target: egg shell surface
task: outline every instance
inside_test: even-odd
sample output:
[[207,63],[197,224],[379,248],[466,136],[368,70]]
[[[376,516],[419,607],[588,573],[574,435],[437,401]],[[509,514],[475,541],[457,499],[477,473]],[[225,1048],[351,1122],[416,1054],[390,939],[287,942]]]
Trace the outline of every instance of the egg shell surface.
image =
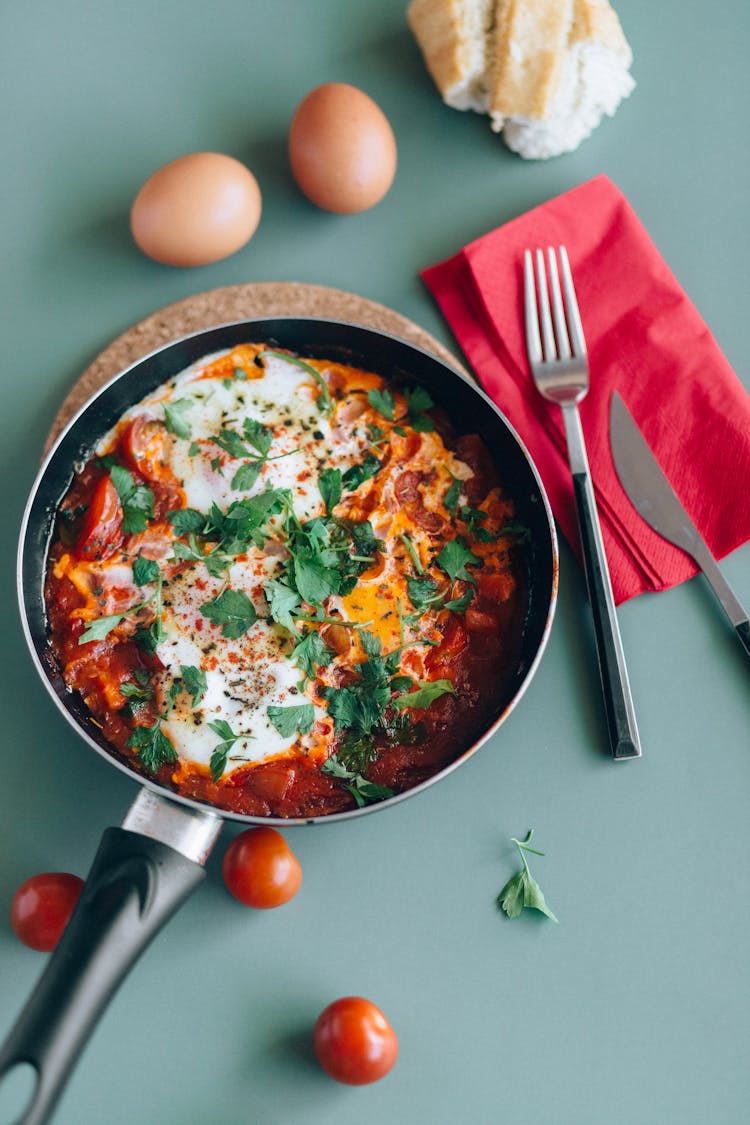
[[199,266],[220,260],[238,251],[254,234],[261,217],[261,193],[256,179],[246,166],[232,157],[220,153],[203,152],[185,155],[163,166],[144,183],[132,205],[130,223],[134,241],[146,255],[163,264],[184,267]]
[[331,212],[349,214],[367,210],[379,202],[391,187],[397,168],[397,146],[390,123],[378,105],[362,90],[344,83],[330,83],[315,88],[299,104],[291,124],[289,136],[289,158],[294,177],[301,191],[316,205]]

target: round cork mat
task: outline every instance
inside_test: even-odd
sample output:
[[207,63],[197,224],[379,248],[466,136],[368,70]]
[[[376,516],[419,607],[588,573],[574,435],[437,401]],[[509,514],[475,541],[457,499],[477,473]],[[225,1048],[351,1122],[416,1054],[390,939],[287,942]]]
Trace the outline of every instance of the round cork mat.
[[183,336],[231,321],[279,316],[314,316],[356,323],[390,333],[431,352],[454,367],[465,370],[461,363],[432,336],[409,319],[382,305],[357,295],[331,288],[303,283],[271,282],[242,284],[220,288],[191,296],[156,312],[128,329],[108,345],[84,371],[68,393],[55,418],[45,445],[45,455],[61,431],[84,404],[110,379],[148,353]]

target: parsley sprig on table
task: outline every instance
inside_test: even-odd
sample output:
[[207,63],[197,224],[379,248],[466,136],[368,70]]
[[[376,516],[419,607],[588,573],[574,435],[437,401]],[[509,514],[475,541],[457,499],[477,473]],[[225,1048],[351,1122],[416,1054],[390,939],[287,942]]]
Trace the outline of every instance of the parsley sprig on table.
[[543,892],[531,874],[526,857],[526,852],[541,856],[545,854],[529,845],[535,831],[531,828],[523,841],[511,837],[512,843],[516,845],[523,864],[522,870],[508,881],[499,894],[497,900],[498,906],[511,918],[518,917],[524,908],[535,909],[555,922],[559,921],[546,903]]

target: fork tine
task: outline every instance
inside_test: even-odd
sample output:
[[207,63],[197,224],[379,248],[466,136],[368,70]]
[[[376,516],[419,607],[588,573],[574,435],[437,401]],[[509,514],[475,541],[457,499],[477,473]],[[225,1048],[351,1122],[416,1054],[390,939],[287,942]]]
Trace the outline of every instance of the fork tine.
[[560,246],[559,249],[567,315],[568,325],[574,356],[586,357],[586,345],[567,252],[565,246]]
[[535,364],[542,362],[542,349],[539,325],[535,285],[531,252],[527,249],[524,253],[524,297],[525,325],[527,352],[530,363]]
[[555,330],[558,346],[559,358],[563,360],[570,359],[571,351],[562,299],[556,256],[553,247],[547,247],[547,253]]
[[536,265],[537,281],[539,292],[539,299],[541,326],[545,360],[549,361],[557,358],[555,340],[553,331],[548,288],[543,254],[541,250],[536,249]]

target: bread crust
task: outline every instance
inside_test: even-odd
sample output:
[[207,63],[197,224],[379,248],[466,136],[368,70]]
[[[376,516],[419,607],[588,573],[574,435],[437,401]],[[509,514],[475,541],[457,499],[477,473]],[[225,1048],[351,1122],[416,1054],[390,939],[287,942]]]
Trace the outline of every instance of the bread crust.
[[427,69],[446,103],[460,109],[474,109],[479,112],[487,112],[489,108],[489,87],[486,71],[487,31],[493,20],[494,0],[412,0],[407,9],[407,21],[421,49]]
[[490,105],[493,127],[500,128],[505,117],[518,116],[534,119],[543,118],[554,97],[561,75],[573,20],[573,0],[497,0]]

